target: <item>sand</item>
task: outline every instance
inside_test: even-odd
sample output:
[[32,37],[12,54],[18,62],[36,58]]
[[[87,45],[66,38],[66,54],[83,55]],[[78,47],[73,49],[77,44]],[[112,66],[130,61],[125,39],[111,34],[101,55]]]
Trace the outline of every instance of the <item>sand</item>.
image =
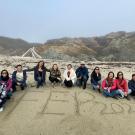
[[135,116],[135,100],[127,101],[126,99],[118,100],[103,97],[100,93],[91,90],[88,85],[86,91],[76,87],[69,89],[58,86],[54,88],[50,86],[46,86],[43,88],[38,89],[34,88],[29,88],[24,91],[17,91],[13,96],[11,100],[6,103],[5,109],[0,115],[0,135],[109,135],[131,135],[135,134],[135,128],[134,130],[135,122],[134,123]]
[[[35,83],[33,79],[33,72],[28,72],[28,79],[29,87],[24,91],[18,90],[6,104],[3,112],[0,113],[0,135],[135,135],[135,128],[134,130],[135,123],[135,100],[133,99],[129,101],[125,99],[117,100],[110,98],[105,98],[99,93],[92,90],[88,83],[86,91],[81,89],[82,88],[75,87],[68,89],[62,86],[57,86],[53,88],[47,78],[47,85],[42,88],[38,89],[32,87]],[[113,67],[113,69],[105,69],[103,65],[101,70],[104,78],[107,75],[108,71],[113,70],[116,72],[120,70],[124,70],[125,75],[127,79],[131,79],[131,74],[134,72],[133,67],[129,68],[125,67]],[[7,67],[4,64],[0,66],[0,69],[3,69],[4,66],[13,72],[13,61],[12,64]],[[66,62],[57,62],[61,65],[61,69],[65,69]],[[47,65],[48,67],[53,63],[48,61]],[[36,65],[34,60],[33,63],[29,64],[31,66]]]

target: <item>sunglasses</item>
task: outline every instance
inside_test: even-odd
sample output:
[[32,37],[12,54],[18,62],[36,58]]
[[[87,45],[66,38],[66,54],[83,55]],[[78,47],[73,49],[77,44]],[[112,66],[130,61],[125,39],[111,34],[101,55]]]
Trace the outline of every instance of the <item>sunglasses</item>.
[[119,76],[123,76],[123,74],[119,74]]

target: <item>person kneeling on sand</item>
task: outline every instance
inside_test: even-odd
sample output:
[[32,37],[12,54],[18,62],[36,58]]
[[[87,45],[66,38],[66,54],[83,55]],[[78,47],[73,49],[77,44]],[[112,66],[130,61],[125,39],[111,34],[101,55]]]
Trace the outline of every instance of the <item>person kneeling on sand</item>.
[[49,79],[51,82],[53,87],[56,83],[61,83],[62,81],[61,77],[61,73],[59,69],[57,64],[54,64],[50,70],[50,74]]
[[8,98],[9,100],[12,94],[12,81],[10,77],[9,78],[9,74],[7,70],[2,70],[0,78],[0,112],[4,111],[3,110],[3,106],[6,102]]
[[16,86],[20,86],[22,91],[23,90],[27,87],[26,81],[27,79],[27,75],[26,70],[24,70],[22,69],[22,65],[17,65],[16,67],[16,71],[13,72],[12,77],[12,84],[13,92],[17,91],[16,90]]
[[44,61],[39,61],[36,67],[34,67],[34,78],[37,83],[37,88],[39,88],[39,87],[44,85],[46,82],[46,71],[49,72],[51,71],[49,70],[45,67],[45,65]]
[[102,83],[103,95],[106,97],[111,97],[117,99],[119,98],[117,97],[119,94],[119,93],[116,86],[116,80],[114,78],[114,73],[113,72],[109,72],[107,78],[105,80],[104,79]]
[[82,62],[79,68],[78,67],[76,71],[77,81],[77,85],[81,87],[82,85],[84,90],[85,88],[86,90],[87,81],[89,77],[88,69],[86,67],[84,62]]
[[98,90],[100,93],[101,83],[101,75],[99,67],[95,67],[95,68],[91,74],[91,84],[93,88],[93,90]]
[[132,79],[128,82],[128,86],[131,91],[131,94],[129,94],[135,98],[135,74],[132,74]]
[[64,76],[63,74],[64,79],[64,83],[66,87],[72,87],[75,83],[76,79],[76,75],[74,69],[73,69],[71,64],[69,64],[68,63],[67,68],[64,72]]
[[128,88],[128,84],[126,79],[124,79],[123,72],[122,73],[121,71],[117,73],[116,81],[118,92],[119,90],[120,96],[121,98],[125,98],[124,97],[128,100],[130,100],[129,96],[128,96],[131,92],[130,88],[129,90]]

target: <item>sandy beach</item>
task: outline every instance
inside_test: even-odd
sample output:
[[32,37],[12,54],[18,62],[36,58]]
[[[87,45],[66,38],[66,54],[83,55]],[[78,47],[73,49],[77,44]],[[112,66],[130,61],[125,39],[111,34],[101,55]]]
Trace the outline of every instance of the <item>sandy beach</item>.
[[[109,135],[135,135],[135,128],[134,130],[135,123],[134,121],[135,117],[135,100],[133,99],[129,101],[125,99],[117,100],[110,98],[105,98],[99,93],[92,90],[88,81],[87,90],[82,90],[81,88],[75,87],[68,89],[62,86],[57,86],[53,88],[50,84],[48,80],[48,74],[47,77],[47,84],[43,88],[37,89],[34,86],[33,72],[28,72],[28,88],[24,91],[19,90],[15,93],[13,95],[10,101],[7,102],[4,111],[0,113],[0,135]],[[127,68],[125,67],[113,67],[112,69],[102,65],[101,72],[103,74],[103,78],[106,76],[108,71],[113,70],[116,72],[120,70],[124,71],[126,79],[131,79],[131,75],[134,71],[134,67]],[[7,68],[10,72],[14,70],[13,66],[18,62],[14,59],[8,67],[6,62],[3,66],[1,61],[0,69]],[[35,59],[29,63],[29,60],[18,60],[20,65],[20,63],[26,66],[34,66],[36,63]],[[67,62],[57,62],[60,66],[61,70],[64,70]],[[45,66],[49,67],[52,65],[53,61],[47,62]],[[88,68],[91,70],[92,66]],[[79,65],[74,63],[73,65]]]

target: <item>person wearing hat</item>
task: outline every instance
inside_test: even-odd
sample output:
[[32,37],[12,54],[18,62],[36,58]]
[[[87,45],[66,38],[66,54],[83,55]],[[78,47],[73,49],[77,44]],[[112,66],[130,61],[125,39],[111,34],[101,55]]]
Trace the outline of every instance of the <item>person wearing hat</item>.
[[16,87],[17,85],[21,87],[21,90],[24,90],[26,88],[27,84],[26,85],[27,75],[26,70],[24,70],[22,69],[22,65],[17,65],[16,67],[16,71],[13,72],[12,77],[12,84],[13,92],[17,91],[16,90]]
[[86,88],[87,81],[89,77],[88,68],[86,67],[84,62],[81,62],[80,66],[78,67],[76,71],[77,81],[77,86],[81,86],[79,87],[83,86],[83,89],[87,89]]

